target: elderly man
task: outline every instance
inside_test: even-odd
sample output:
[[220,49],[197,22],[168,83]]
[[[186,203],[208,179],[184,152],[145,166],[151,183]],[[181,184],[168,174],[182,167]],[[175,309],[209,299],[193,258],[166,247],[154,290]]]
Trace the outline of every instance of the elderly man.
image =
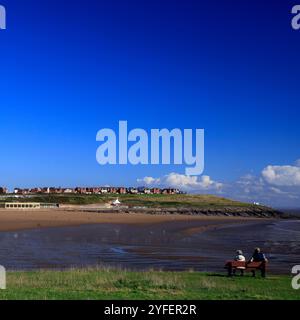
[[[262,265],[260,269],[261,271],[261,276],[264,277],[266,276],[266,270],[265,263],[268,261],[265,255],[261,250],[260,248],[255,248],[254,252],[249,262],[262,262]],[[252,270],[252,276],[255,277],[255,270]]]

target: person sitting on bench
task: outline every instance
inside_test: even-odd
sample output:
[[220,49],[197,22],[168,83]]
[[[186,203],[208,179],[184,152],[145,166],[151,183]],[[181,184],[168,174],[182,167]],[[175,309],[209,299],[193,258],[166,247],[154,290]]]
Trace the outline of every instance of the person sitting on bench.
[[[249,263],[254,262],[262,262],[262,267],[260,268],[261,272],[261,276],[264,277],[266,276],[266,272],[265,263],[266,262],[268,261],[265,255],[261,250],[260,248],[255,248],[254,252],[250,260],[249,259]],[[251,270],[253,278],[254,276],[255,278],[255,270]]]
[[[242,261],[242,262],[246,261],[245,256],[244,256],[242,251],[241,250],[237,250],[236,253],[236,255],[234,259],[236,261]],[[234,269],[233,268],[233,272],[234,276],[235,274],[236,269],[240,270],[241,274],[242,277],[244,274],[245,267],[241,266]]]

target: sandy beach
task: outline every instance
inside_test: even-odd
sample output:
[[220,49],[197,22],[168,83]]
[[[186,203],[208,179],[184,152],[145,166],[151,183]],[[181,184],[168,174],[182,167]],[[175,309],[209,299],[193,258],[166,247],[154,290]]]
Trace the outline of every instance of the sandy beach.
[[[212,217],[181,215],[177,214],[171,215],[153,215],[142,213],[123,213],[111,212],[103,213],[91,212],[56,210],[51,209],[45,210],[19,211],[21,210],[4,210],[0,210],[0,231],[12,231],[32,229],[54,227],[76,226],[81,225],[109,223],[110,224],[152,224],[173,221],[203,221],[201,222],[217,220],[219,224],[222,220],[225,224],[253,220],[262,220],[264,219],[233,217],[228,217],[210,216]],[[205,231],[205,226],[201,228]]]

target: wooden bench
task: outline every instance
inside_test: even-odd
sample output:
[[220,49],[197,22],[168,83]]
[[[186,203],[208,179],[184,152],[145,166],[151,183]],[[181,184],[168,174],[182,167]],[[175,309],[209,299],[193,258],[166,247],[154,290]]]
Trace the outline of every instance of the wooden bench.
[[255,275],[255,271],[259,270],[261,273],[262,277],[265,277],[266,273],[267,261],[256,262],[238,261],[233,260],[231,261],[226,261],[224,269],[225,268],[228,272],[228,276],[232,276],[235,272],[237,270],[241,270],[242,275],[243,275],[243,271],[251,271],[254,277]]

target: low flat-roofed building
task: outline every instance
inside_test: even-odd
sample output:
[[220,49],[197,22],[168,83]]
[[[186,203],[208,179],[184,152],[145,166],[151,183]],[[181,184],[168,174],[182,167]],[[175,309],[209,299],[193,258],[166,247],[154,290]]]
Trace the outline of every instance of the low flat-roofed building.
[[55,209],[59,208],[59,204],[55,203],[40,203],[40,208],[43,209]]
[[9,209],[27,210],[32,209],[55,209],[59,208],[59,204],[55,203],[28,203],[13,202],[11,203],[4,203],[4,206],[3,204],[2,208]]
[[41,208],[41,204],[39,203],[25,203],[13,202],[11,203],[5,203],[5,209],[15,209],[22,210],[35,209],[39,209]]

